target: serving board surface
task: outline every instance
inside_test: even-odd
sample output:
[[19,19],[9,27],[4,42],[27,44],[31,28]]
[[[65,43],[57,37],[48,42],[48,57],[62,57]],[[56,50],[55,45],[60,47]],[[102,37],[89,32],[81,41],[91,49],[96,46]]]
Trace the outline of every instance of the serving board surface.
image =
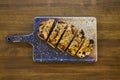
[[[9,42],[27,42],[31,44],[32,46],[33,44],[33,60],[36,62],[51,62],[56,61],[54,62],[61,61],[79,61],[77,62],[82,61],[90,61],[94,62],[97,61],[97,33],[96,18],[94,17],[35,17],[34,20],[34,30],[31,34],[25,35],[13,35],[7,36],[6,40]],[[86,37],[94,40],[95,42],[94,50],[91,55],[84,58],[79,58],[74,56],[74,57],[67,53],[68,52],[63,52],[57,49],[58,48],[52,48],[49,44],[48,46],[47,42],[42,40],[38,38],[37,33],[38,28],[42,21],[49,19],[51,18],[54,19],[59,19],[63,20],[68,23],[73,25],[77,26],[79,30],[83,29],[85,33],[85,35]]]

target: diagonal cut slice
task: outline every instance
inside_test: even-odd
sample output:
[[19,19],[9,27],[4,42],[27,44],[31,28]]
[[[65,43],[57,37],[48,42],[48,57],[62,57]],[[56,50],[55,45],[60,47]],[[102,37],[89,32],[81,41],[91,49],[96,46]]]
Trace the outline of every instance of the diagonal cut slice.
[[47,41],[49,45],[50,45],[54,48],[57,44],[64,31],[66,30],[67,26],[67,24],[66,23],[62,21],[58,21],[55,26],[55,27],[52,32],[48,39],[48,41]]
[[57,46],[57,48],[61,50],[61,51],[65,51],[68,46],[75,35],[78,30],[78,27],[76,27],[73,25],[68,25],[68,27],[62,37],[60,41]]
[[73,56],[75,55],[79,48],[82,44],[84,40],[85,39],[83,30],[79,31],[75,36],[75,37],[71,43],[67,50],[67,52]]
[[44,21],[40,24],[40,25],[38,29],[38,33],[37,33],[39,38],[43,39],[41,40],[46,40],[48,36],[54,22],[54,19],[49,19]]
[[90,39],[85,39],[84,43],[83,44],[79,50],[78,51],[76,55],[80,58],[83,58],[91,54],[93,50],[94,46],[94,40]]

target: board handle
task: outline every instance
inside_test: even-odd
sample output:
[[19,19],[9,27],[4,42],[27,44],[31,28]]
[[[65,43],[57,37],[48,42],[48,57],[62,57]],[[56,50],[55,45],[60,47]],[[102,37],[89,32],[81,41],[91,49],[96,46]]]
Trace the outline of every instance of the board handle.
[[24,42],[25,40],[24,39],[24,35],[9,35],[11,36],[7,36],[6,39],[7,42]]
[[10,35],[5,38],[7,42],[25,42],[32,43],[30,39],[31,38],[31,34],[29,35]]

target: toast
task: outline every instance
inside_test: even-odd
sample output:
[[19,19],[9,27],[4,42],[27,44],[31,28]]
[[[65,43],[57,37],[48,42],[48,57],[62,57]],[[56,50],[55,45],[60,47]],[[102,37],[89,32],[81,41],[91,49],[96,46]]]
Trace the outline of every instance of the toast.
[[38,37],[42,39],[42,40],[46,40],[48,36],[54,22],[54,19],[49,19],[47,20],[42,22],[39,27],[38,30]]

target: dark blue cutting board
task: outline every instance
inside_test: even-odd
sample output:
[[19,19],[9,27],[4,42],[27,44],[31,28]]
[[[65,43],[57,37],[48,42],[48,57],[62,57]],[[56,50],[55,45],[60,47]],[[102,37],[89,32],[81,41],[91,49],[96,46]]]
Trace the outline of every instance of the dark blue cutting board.
[[[61,62],[72,61],[82,62],[86,61],[95,62],[97,61],[97,33],[96,18],[94,17],[35,17],[34,20],[34,30],[31,34],[25,35],[11,35],[6,37],[6,41],[9,42],[26,42],[32,45],[33,47],[33,61],[36,62],[54,62],[52,61],[56,62],[61,61]],[[57,48],[53,48],[44,41],[38,38],[37,35],[37,30],[41,22],[47,19],[49,18],[58,19],[63,19],[69,23],[79,26],[84,30],[86,30],[86,34],[89,34],[87,35],[86,36],[94,38],[95,42],[95,48],[93,52],[93,55],[88,56],[84,58],[79,58],[75,56],[74,57],[69,54],[66,52],[62,52],[58,49]],[[92,30],[92,35],[91,32],[91,28]]]

